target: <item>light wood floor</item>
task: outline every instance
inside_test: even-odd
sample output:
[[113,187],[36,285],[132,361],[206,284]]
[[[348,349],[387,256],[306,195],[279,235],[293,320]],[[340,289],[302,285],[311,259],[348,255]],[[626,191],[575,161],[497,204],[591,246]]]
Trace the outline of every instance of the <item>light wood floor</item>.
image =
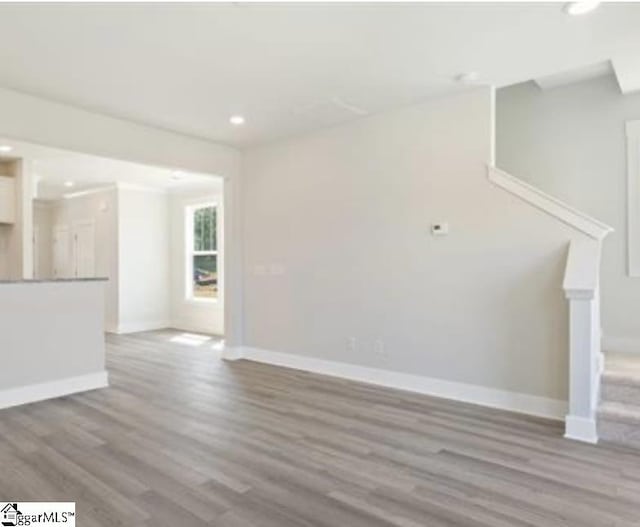
[[640,456],[627,450],[581,444],[562,439],[558,423],[247,362],[225,363],[218,359],[214,341],[171,342],[180,334],[160,332],[109,338],[108,366],[112,388],[0,411],[0,500],[76,500],[79,526],[174,526],[267,527],[320,526],[330,527],[551,526],[594,527],[640,525]]

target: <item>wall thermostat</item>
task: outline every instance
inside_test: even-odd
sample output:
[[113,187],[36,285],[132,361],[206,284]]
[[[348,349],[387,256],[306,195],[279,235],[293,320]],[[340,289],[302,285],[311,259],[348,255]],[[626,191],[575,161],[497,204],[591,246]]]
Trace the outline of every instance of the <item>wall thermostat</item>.
[[435,236],[443,236],[448,234],[449,232],[449,227],[448,223],[437,223],[431,225],[431,234]]

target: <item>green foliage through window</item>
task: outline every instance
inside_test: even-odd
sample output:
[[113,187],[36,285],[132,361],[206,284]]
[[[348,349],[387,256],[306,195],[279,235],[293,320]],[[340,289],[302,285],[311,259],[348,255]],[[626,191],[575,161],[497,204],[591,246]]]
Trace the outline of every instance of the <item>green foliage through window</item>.
[[215,299],[218,295],[218,265],[217,242],[217,207],[212,205],[192,209],[193,233],[193,245],[191,257],[191,269],[192,273],[191,296],[197,299]]
[[217,251],[217,235],[216,237],[217,214],[216,207],[212,206],[199,208],[194,211],[193,225],[194,229],[194,251]]

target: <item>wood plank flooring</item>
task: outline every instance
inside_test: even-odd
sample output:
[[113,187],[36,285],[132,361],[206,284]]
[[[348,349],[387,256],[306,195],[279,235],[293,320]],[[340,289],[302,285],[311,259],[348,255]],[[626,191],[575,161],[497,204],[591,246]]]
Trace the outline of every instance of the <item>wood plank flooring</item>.
[[223,363],[218,357],[216,340],[203,341],[168,331],[107,338],[111,388],[0,411],[0,499],[21,501],[76,501],[79,527],[109,526],[329,527],[560,526],[592,527],[640,525],[640,454],[611,446],[591,446],[562,439],[562,424],[250,362]]

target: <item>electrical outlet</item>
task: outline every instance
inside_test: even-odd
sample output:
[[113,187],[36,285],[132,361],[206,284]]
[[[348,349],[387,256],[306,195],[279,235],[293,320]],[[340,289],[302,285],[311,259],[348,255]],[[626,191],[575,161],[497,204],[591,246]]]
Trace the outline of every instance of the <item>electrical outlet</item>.
[[385,354],[385,350],[384,341],[381,339],[376,339],[373,346],[374,352],[375,353],[379,355],[383,355]]
[[357,341],[356,337],[351,336],[353,337],[348,337],[346,343],[346,347],[348,352],[355,352],[357,348]]

